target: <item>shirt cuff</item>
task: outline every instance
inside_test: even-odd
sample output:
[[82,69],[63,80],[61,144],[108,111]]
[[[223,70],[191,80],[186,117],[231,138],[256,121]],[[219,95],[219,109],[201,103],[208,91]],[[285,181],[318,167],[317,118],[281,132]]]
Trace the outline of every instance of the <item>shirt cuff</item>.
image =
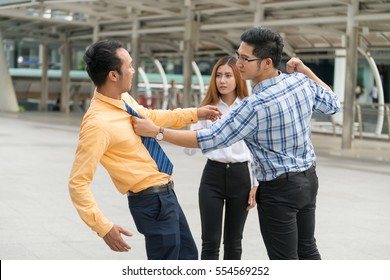
[[95,231],[98,235],[98,236],[103,238],[112,228],[113,227],[113,223],[109,222],[110,221],[106,221],[102,223],[93,227],[92,230]]

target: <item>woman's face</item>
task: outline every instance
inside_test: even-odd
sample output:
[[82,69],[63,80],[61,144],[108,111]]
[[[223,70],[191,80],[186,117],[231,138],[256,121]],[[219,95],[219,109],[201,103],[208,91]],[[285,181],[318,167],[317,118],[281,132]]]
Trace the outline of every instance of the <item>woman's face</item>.
[[225,64],[226,65],[222,65],[217,69],[216,76],[216,86],[218,90],[218,91],[221,95],[234,94],[235,94],[236,85],[236,81],[233,72],[232,68],[229,65]]

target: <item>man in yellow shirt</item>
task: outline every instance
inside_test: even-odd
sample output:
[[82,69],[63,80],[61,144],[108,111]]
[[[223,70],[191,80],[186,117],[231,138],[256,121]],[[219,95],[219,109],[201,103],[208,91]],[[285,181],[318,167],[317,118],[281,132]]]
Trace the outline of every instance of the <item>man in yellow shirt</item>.
[[[220,116],[219,110],[213,106],[198,108],[167,110],[149,110],[139,105],[128,93],[131,87],[134,70],[131,56],[120,42],[112,40],[104,40],[91,45],[84,55],[87,71],[96,88],[91,104],[83,119],[80,129],[79,141],[69,180],[69,192],[74,205],[83,221],[102,238],[113,251],[127,252],[131,247],[123,240],[122,235],[131,236],[131,232],[109,221],[100,210],[89,187],[99,162],[103,165],[110,175],[114,184],[119,192],[128,196],[130,210],[138,230],[145,236],[146,248],[148,259],[198,259],[197,249],[184,214],[178,202],[174,192],[170,174],[159,171],[157,164],[151,156],[141,140],[134,132],[131,121],[131,117],[125,108],[127,104],[139,114],[147,116],[160,126],[177,128],[197,122],[199,118],[215,119]],[[162,139],[163,134],[159,132],[158,139]]]

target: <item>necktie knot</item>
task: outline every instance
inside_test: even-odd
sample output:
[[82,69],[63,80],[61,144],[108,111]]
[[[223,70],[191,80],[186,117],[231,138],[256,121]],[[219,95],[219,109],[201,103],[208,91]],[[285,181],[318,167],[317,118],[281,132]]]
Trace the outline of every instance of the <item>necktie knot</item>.
[[130,106],[123,100],[124,103],[127,111],[129,114],[135,116],[135,117],[139,117],[139,114]]

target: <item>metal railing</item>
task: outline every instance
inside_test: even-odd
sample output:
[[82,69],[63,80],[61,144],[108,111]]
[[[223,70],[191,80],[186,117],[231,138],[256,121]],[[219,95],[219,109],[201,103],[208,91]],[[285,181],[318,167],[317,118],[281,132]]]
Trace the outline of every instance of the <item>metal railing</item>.
[[[387,140],[390,142],[390,104],[363,104],[355,103],[355,113],[353,127],[353,133],[352,137],[365,138],[369,138]],[[337,118],[337,116],[331,116],[314,113],[312,121],[312,132],[331,134],[335,136],[337,135],[341,135],[343,129],[342,118]]]
[[[356,108],[355,113],[357,124],[357,133],[360,139],[364,138],[363,137],[363,133],[368,133],[377,134],[371,131],[370,131],[375,124],[376,119],[379,113],[379,109],[384,108],[384,117],[387,123],[387,127],[383,126],[382,130],[387,134],[387,138],[390,142],[390,104],[360,104],[356,103],[354,108]],[[383,134],[380,135],[383,136]]]

